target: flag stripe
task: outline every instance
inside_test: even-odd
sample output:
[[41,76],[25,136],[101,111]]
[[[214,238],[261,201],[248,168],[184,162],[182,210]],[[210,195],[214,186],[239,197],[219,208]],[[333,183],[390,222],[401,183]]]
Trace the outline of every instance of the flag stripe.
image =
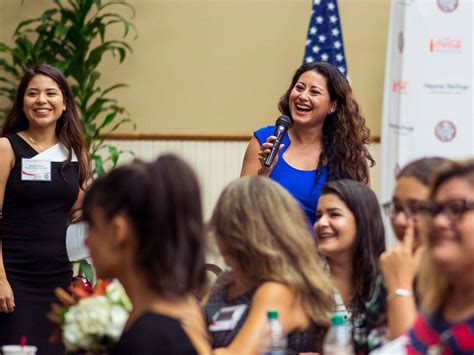
[[342,34],[340,22],[340,18],[338,9],[337,0],[313,0],[313,4],[310,23],[309,25],[305,50],[304,62],[327,62],[337,67],[343,74],[347,75],[347,67],[343,44]]

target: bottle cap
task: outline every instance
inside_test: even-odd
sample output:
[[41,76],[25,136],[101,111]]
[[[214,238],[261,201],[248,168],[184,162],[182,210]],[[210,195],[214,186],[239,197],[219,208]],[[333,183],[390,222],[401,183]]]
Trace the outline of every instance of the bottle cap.
[[335,326],[339,326],[344,325],[345,321],[344,315],[340,313],[334,313],[331,318],[331,324]]
[[274,310],[270,310],[267,312],[267,316],[269,320],[277,320],[278,318],[278,311]]

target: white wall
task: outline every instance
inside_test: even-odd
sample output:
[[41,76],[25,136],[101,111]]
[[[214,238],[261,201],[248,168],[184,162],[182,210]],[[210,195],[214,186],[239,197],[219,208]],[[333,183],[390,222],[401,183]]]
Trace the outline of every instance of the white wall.
[[[239,177],[242,161],[247,144],[247,142],[224,141],[189,141],[167,140],[111,140],[106,142],[116,146],[120,149],[133,151],[136,157],[146,160],[152,160],[164,153],[171,152],[176,154],[182,157],[191,164],[196,171],[201,183],[203,195],[203,202],[204,214],[206,219],[210,217],[213,208],[223,188],[231,181]],[[369,148],[377,163],[377,165],[371,169],[371,185],[377,195],[379,195],[380,177],[380,144],[374,144]],[[125,163],[133,159],[133,155],[125,155],[121,159],[121,163]]]

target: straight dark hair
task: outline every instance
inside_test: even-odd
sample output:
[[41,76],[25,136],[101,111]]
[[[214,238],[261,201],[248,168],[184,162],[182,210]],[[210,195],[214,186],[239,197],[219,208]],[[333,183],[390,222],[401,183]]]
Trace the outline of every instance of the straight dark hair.
[[364,312],[366,303],[371,295],[377,277],[380,273],[379,258],[381,254],[385,249],[385,236],[382,216],[377,198],[374,192],[364,184],[356,181],[345,179],[326,183],[322,190],[322,195],[333,194],[343,201],[354,216],[356,223],[356,232],[354,250],[352,263],[354,295],[352,299],[352,308],[354,313]]
[[48,77],[55,81],[62,93],[66,107],[58,121],[56,127],[56,135],[58,139],[68,150],[68,156],[61,167],[61,174],[65,167],[71,163],[73,151],[76,155],[78,160],[79,170],[79,178],[80,186],[84,187],[90,175],[89,158],[84,137],[83,128],[81,123],[72,91],[64,75],[57,69],[52,66],[45,64],[40,64],[26,71],[18,86],[15,100],[11,109],[8,114],[1,132],[2,136],[7,134],[20,132],[29,128],[29,122],[23,110],[23,102],[26,90],[31,80],[37,75],[43,75]]
[[86,194],[83,207],[85,220],[91,222],[91,211],[96,208],[103,212],[105,217],[110,220],[119,213],[125,215],[135,232],[137,240],[136,264],[145,276],[150,287],[165,297],[182,296],[192,291],[199,292],[206,282],[205,263],[205,243],[200,189],[197,178],[191,167],[181,159],[173,155],[163,155],[154,162],[148,163],[137,160],[128,165],[114,169],[107,175],[96,180]]
[[397,176],[397,179],[403,177],[412,177],[424,185],[428,186],[430,180],[435,172],[441,168],[448,162],[451,160],[445,158],[437,157],[425,157],[411,162],[404,166]]

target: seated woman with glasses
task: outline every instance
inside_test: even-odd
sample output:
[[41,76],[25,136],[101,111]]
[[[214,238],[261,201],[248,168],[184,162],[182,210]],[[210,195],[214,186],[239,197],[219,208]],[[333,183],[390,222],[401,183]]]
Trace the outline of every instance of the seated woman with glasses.
[[418,283],[422,304],[422,311],[408,335],[407,354],[474,354],[474,185],[474,159],[461,162],[454,162],[439,172],[432,182],[430,194],[430,205],[427,211],[428,233],[426,243],[426,252],[423,259]]
[[383,253],[380,259],[380,263],[386,289],[388,294],[387,305],[388,324],[387,329],[387,338],[393,339],[405,333],[412,326],[417,314],[416,300],[413,296],[414,282],[421,258],[423,250],[421,237],[424,223],[419,217],[427,205],[429,190],[428,185],[433,173],[449,160],[437,157],[430,157],[416,160],[405,166],[398,174],[394,191],[392,201],[383,205],[385,211],[389,218],[399,244]]
[[316,242],[319,254],[325,258],[325,267],[334,285],[334,290],[337,312],[344,313],[353,326],[353,337],[356,354],[366,354],[381,345],[384,337],[386,324],[385,305],[385,292],[379,266],[379,257],[385,249],[385,239],[383,222],[378,201],[374,192],[362,183],[350,180],[339,180],[326,183],[322,190],[322,194],[317,207],[315,229]]

